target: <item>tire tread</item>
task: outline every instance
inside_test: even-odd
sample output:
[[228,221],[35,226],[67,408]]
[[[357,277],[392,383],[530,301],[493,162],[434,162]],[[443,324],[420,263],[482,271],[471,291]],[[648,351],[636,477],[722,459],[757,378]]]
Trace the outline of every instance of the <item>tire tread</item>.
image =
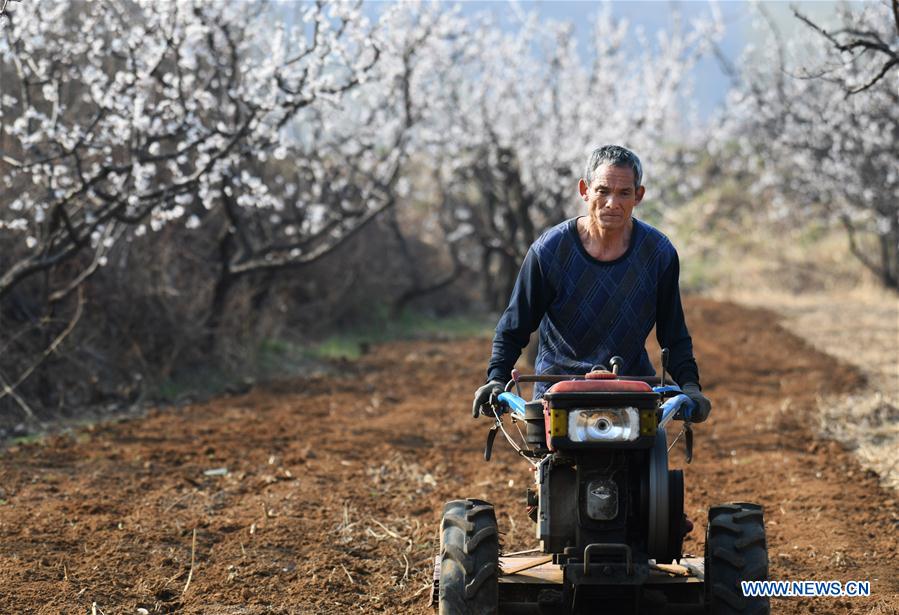
[[465,550],[466,553],[473,553],[481,542],[488,539],[493,536],[498,536],[498,528],[491,526],[480,529],[475,533],[466,541]]
[[770,600],[766,597],[747,597],[742,594],[741,581],[768,579],[768,559],[763,510],[759,505],[747,503],[734,503],[712,507],[709,511],[709,520],[706,537],[706,556],[705,560],[707,613],[711,615],[770,615]]
[[438,606],[440,615],[496,615],[498,608],[499,537],[493,506],[483,500],[453,500],[445,505],[443,519],[441,523],[441,563]]

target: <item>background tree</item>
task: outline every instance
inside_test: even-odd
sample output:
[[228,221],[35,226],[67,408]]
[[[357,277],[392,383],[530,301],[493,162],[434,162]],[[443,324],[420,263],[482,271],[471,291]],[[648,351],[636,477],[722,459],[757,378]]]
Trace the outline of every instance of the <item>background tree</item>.
[[[249,280],[255,304],[262,302],[277,272],[318,262],[394,204],[402,191],[401,170],[411,151],[410,134],[428,98],[418,95],[413,80],[425,80],[441,57],[437,41],[455,28],[453,14],[433,5],[394,5],[371,24],[357,3],[304,4],[302,18],[290,21],[267,3],[139,3],[116,0],[105,3],[25,3],[5,15],[0,40],[0,71],[4,88],[0,100],[0,245],[0,298],[3,302],[4,346],[14,358],[0,368],[16,384],[35,372],[16,363],[29,354],[41,356],[58,328],[69,331],[67,314],[82,314],[70,297],[105,267],[116,267],[87,294],[88,311],[109,309],[135,280],[149,278],[166,298],[153,304],[126,329],[142,328],[140,359],[169,366],[200,335],[211,349],[236,284]],[[147,359],[145,350],[159,338],[169,340]],[[90,344],[80,338],[76,353],[90,352]],[[135,303],[146,293],[139,287],[128,298]]]
[[[466,265],[482,274],[485,299],[495,308],[505,303],[527,248],[543,230],[580,210],[575,188],[591,149],[606,143],[623,143],[638,152],[644,161],[649,189],[646,208],[676,205],[690,190],[683,180],[685,152],[690,149],[690,118],[679,109],[689,108],[687,73],[722,28],[715,14],[684,29],[679,25],[651,40],[614,18],[608,5],[591,20],[590,53],[585,59],[579,52],[572,24],[542,20],[536,12],[523,15],[517,28],[501,28],[487,19],[475,23],[470,45],[460,53],[444,80],[447,91],[440,104],[441,114],[433,128],[435,146],[446,152],[440,174],[456,229],[449,237],[455,242],[465,242]],[[636,38],[633,48],[626,42]]]
[[[4,268],[0,281],[0,297],[34,273],[50,269],[88,249],[99,255],[121,237],[158,229],[175,219],[191,227],[216,220],[219,210],[234,238],[228,268],[230,275],[315,259],[386,206],[385,189],[397,181],[399,162],[405,157],[404,135],[414,120],[408,85],[414,56],[433,24],[417,24],[408,18],[411,11],[388,11],[376,32],[357,8],[346,4],[310,5],[302,25],[288,31],[259,5],[109,2],[98,5],[55,3],[49,16],[37,2],[16,13],[4,35],[5,90],[3,111],[5,193],[15,195],[0,221],[6,230],[21,231],[29,254]],[[296,173],[285,191],[263,181],[267,161],[293,159]],[[277,212],[267,217],[275,223],[263,229],[257,215],[254,238],[244,217],[259,211]],[[389,115],[397,105],[406,109],[399,122],[372,122],[371,113]],[[382,46],[401,56],[398,64],[383,60],[376,69]],[[72,282],[81,281],[90,268],[81,270]],[[403,17],[404,23],[391,28],[390,20]],[[390,33],[406,40],[387,40]],[[91,31],[90,43],[80,31]],[[353,102],[346,95],[358,89]],[[280,215],[288,203],[293,211]]]
[[899,49],[894,42],[899,35],[899,0],[881,0],[884,5],[889,3],[893,22],[884,28],[869,22],[855,20],[850,17],[843,19],[843,27],[830,31],[820,26],[795,8],[794,15],[830,42],[843,60],[842,65],[838,64],[820,75],[822,77],[829,73],[833,77],[842,80],[847,95],[855,94],[875,85],[892,71],[899,70]]
[[[899,289],[899,155],[895,146],[899,139],[899,94],[895,86],[895,74],[889,76],[890,59],[880,66],[863,45],[859,54],[851,41],[842,49],[833,43],[845,36],[856,36],[861,40],[899,41],[899,34],[891,7],[886,2],[843,7],[838,15],[842,26],[830,36],[818,27],[809,28],[803,36],[785,43],[774,30],[770,35],[770,43],[761,49],[766,56],[745,61],[740,74],[741,83],[731,97],[718,151],[723,152],[735,142],[740,153],[733,159],[739,169],[751,169],[759,179],[755,191],[771,202],[773,216],[796,223],[819,219],[845,228],[852,253],[889,288]],[[823,64],[816,60],[811,64],[796,57],[825,59]]]

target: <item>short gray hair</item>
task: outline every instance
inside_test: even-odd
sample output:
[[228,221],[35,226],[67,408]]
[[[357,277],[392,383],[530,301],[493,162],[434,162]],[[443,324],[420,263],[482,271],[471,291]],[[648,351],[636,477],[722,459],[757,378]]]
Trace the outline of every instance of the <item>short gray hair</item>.
[[632,168],[635,180],[635,189],[642,185],[642,165],[638,157],[630,150],[621,146],[615,145],[605,145],[594,150],[590,155],[586,166],[584,178],[588,185],[592,185],[595,170],[604,163],[613,166]]

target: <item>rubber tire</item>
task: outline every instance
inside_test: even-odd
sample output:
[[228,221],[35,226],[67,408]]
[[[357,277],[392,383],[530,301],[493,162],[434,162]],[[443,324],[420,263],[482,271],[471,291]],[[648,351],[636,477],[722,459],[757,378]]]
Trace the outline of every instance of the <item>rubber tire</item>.
[[765,581],[768,575],[768,555],[762,506],[750,503],[732,503],[713,507],[709,510],[705,549],[705,578],[707,609],[708,615],[770,615],[770,601],[768,597],[743,597],[740,581]]
[[499,537],[494,507],[487,502],[480,500],[456,500],[446,503],[441,524],[441,568],[439,584],[439,615],[496,615],[498,608]]
[[649,451],[648,462],[646,467],[647,519],[647,550],[650,557],[662,563],[671,562],[667,558],[669,547],[669,535],[678,529],[671,526],[669,513],[670,499],[669,488],[670,484],[666,430],[660,427],[657,432],[653,446]]

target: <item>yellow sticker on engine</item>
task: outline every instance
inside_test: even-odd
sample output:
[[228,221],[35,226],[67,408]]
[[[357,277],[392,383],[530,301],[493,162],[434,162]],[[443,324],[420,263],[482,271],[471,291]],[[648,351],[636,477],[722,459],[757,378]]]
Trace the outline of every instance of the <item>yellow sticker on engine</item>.
[[640,436],[655,436],[657,429],[656,411],[653,409],[640,409]]
[[568,414],[566,411],[557,409],[550,409],[550,433],[552,437],[562,437],[567,436],[568,430]]

